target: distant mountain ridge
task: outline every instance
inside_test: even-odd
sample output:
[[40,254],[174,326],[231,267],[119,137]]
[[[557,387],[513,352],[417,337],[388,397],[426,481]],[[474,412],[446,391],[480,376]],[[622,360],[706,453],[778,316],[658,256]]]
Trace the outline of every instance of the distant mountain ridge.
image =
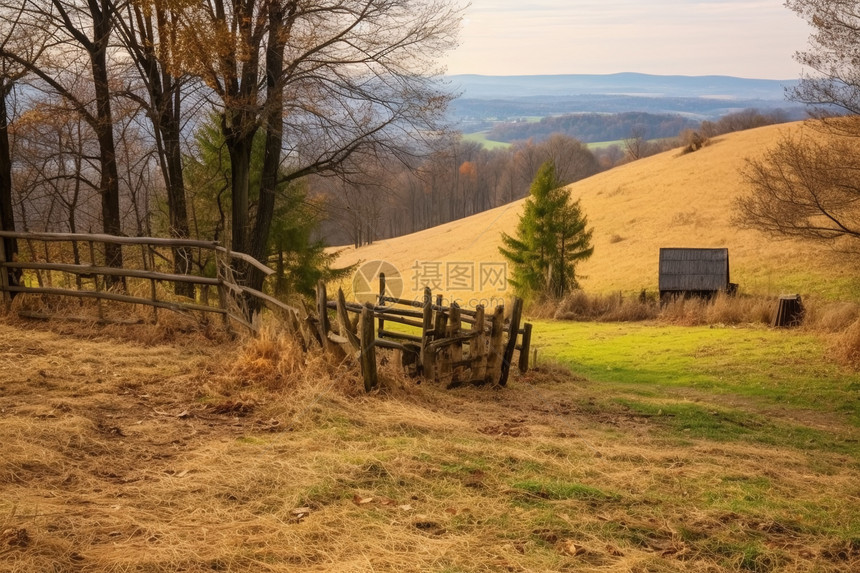
[[798,80],[777,80],[755,79],[716,75],[700,76],[658,75],[626,72],[611,74],[583,74],[516,76],[490,76],[467,74],[445,76],[452,88],[464,98],[489,99],[540,96],[570,96],[599,94],[649,97],[696,97],[769,100],[784,101],[786,88],[797,86]]
[[487,130],[493,122],[581,113],[602,113],[645,112],[657,114],[677,114],[697,121],[714,119],[745,109],[757,109],[765,112],[780,109],[789,120],[805,118],[806,106],[785,100],[786,91],[796,86],[800,80],[774,80],[741,78],[730,76],[665,76],[636,73],[618,73],[602,75],[587,75],[583,74],[518,76],[451,75],[444,78],[447,88],[460,96],[451,103],[450,116],[464,132]]

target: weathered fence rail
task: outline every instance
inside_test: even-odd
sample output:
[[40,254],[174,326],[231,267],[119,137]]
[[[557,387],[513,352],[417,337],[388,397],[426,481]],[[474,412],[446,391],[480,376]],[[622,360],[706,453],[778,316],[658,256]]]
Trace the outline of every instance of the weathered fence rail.
[[[430,288],[425,288],[422,301],[402,299],[386,295],[384,276],[380,276],[380,296],[376,304],[347,303],[341,290],[334,300],[328,300],[325,285],[321,283],[317,288],[317,307],[320,317],[327,316],[326,310],[335,310],[337,333],[327,319],[320,320],[320,337],[359,355],[366,391],[377,386],[375,348],[393,348],[401,351],[403,366],[409,374],[452,387],[466,383],[479,384],[493,383],[503,386],[507,384],[515,350],[519,352],[518,368],[523,372],[528,371],[532,324],[522,324],[522,299],[514,298],[510,316],[506,322],[504,306],[497,306],[489,317],[481,304],[473,310],[460,308],[455,302],[446,307],[440,294],[434,299]],[[405,326],[418,331],[393,330],[385,328],[386,321]]]
[[[260,303],[280,312],[298,314],[296,309],[264,293],[237,283],[233,278],[230,261],[239,260],[258,269],[268,276],[275,271],[246,254],[233,252],[214,242],[196,240],[143,237],[127,237],[99,234],[41,233],[0,231],[0,237],[12,237],[27,246],[27,255],[20,260],[6,261],[4,251],[0,248],[0,295],[7,304],[13,295],[19,293],[41,294],[95,300],[99,302],[99,320],[105,320],[100,301],[107,300],[151,307],[157,321],[157,309],[161,308],[181,312],[193,311],[219,314],[227,321],[232,320],[252,330],[257,328],[244,311],[239,295],[255,296]],[[158,251],[180,247],[210,251],[215,262],[216,277],[177,274],[158,270],[155,255],[167,259]],[[139,268],[119,268],[104,266],[101,246],[107,243],[141,248],[140,257],[124,257],[124,261],[139,262]],[[201,300],[178,297],[166,298],[160,295],[156,285],[161,282],[179,282],[195,284],[201,291]],[[117,282],[125,285],[127,278],[149,282],[149,296],[142,296],[125,288],[117,288]],[[53,253],[46,245],[55,243],[69,243],[72,247],[70,256],[71,260],[53,261],[52,258],[64,258],[62,253]],[[21,277],[24,271],[33,271],[32,280],[15,282],[9,278],[15,276]],[[217,305],[209,305],[208,288],[217,290]],[[54,273],[74,277],[74,283],[54,277]],[[64,282],[64,286],[55,285]]]
[[[232,261],[238,259],[268,275],[276,272],[248,255],[229,251],[215,242],[145,237],[123,237],[99,234],[37,233],[0,231],[0,237],[14,237],[25,244],[21,258],[7,261],[0,247],[0,295],[7,308],[13,295],[24,293],[97,300],[99,321],[107,321],[101,302],[110,301],[152,307],[154,321],[158,321],[158,309],[219,314],[228,327],[233,320],[256,333],[261,321],[251,318],[245,303],[250,296],[276,314],[279,326],[297,335],[305,352],[322,351],[344,358],[351,357],[359,362],[367,392],[378,386],[376,348],[399,349],[406,373],[453,387],[462,384],[507,384],[515,352],[519,351],[518,367],[523,373],[528,370],[532,324],[522,324],[522,301],[515,297],[508,319],[501,304],[488,314],[482,306],[466,310],[455,303],[445,306],[441,295],[434,296],[427,287],[420,302],[386,295],[385,278],[380,275],[380,291],[375,303],[347,302],[341,290],[333,301],[328,299],[324,282],[318,283],[316,307],[303,312],[265,293],[240,284],[234,279]],[[173,268],[169,252],[179,247],[204,251],[213,254],[216,276],[183,275],[164,270]],[[125,268],[106,266],[103,246],[108,243],[140,248],[140,256],[123,256]],[[161,282],[195,284],[195,297],[177,296],[156,286]],[[209,305],[209,289],[217,290],[217,303]],[[69,243],[72,249],[48,248],[54,243]]]

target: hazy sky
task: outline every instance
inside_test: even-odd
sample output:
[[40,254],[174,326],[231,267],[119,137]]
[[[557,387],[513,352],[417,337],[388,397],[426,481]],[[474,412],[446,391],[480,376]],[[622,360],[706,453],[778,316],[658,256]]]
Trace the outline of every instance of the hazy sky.
[[783,6],[783,0],[536,0],[471,0],[471,6],[466,9],[459,47],[446,59],[449,74],[473,73],[489,75],[511,75],[636,72],[658,74],[703,75],[715,74],[768,79],[792,79],[799,76],[801,68],[792,58],[795,52],[806,48],[809,29],[805,22]]

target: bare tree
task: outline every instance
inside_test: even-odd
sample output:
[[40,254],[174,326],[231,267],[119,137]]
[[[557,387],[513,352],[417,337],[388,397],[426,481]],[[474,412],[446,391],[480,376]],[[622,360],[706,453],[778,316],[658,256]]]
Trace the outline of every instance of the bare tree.
[[[831,243],[841,238],[860,239],[860,155],[856,150],[856,139],[834,135],[824,136],[818,131],[803,135],[785,136],[760,159],[749,160],[743,173],[749,187],[749,193],[738,200],[735,222],[743,227],[757,229],[778,237],[794,237],[824,241]],[[857,118],[846,119],[842,122],[858,122]],[[857,129],[856,124],[845,129]]]
[[647,154],[647,150],[648,142],[645,137],[645,129],[641,126],[636,126],[631,131],[630,136],[623,140],[623,146],[627,156],[631,160],[636,160],[645,157]]
[[[818,120],[810,121],[799,135],[784,137],[760,159],[748,161],[744,173],[749,186],[749,193],[738,200],[735,220],[740,225],[761,230],[777,237],[795,237],[835,243],[841,239],[849,239],[849,244],[857,244],[852,239],[860,239],[860,156],[856,139],[860,131],[860,62],[860,42],[856,31],[860,28],[860,1],[787,0],[786,5],[813,26],[809,50],[796,53],[796,59],[813,72],[803,76],[799,85],[788,93],[792,99],[809,104],[825,104]],[[833,114],[833,108],[839,109],[842,114]]]
[[[112,15],[119,7],[111,0],[25,0],[19,26],[36,36],[48,35],[48,48],[37,58],[30,60],[8,46],[0,47],[0,56],[23,67],[40,80],[37,87],[61,96],[91,127],[99,144],[100,183],[102,227],[106,234],[121,235],[120,191],[113,128],[109,63],[109,52],[112,35]],[[82,76],[69,71],[82,55],[92,88],[92,99],[82,99],[77,88]],[[119,245],[105,244],[106,263],[111,266],[122,266],[122,252]]]
[[810,104],[834,106],[851,114],[860,114],[860,42],[857,31],[860,27],[860,2],[853,0],[786,0],[785,5],[809,23],[813,30],[809,40],[810,49],[795,53],[795,59],[813,72],[804,74],[799,85],[789,92],[789,96],[796,101]]
[[[182,47],[176,31],[180,23],[181,6],[169,0],[136,0],[126,4],[124,9],[113,12],[117,34],[131,61],[135,72],[126,81],[122,94],[141,105],[152,124],[154,144],[167,198],[168,232],[174,238],[189,238],[188,204],[185,192],[181,143],[183,100],[183,87],[188,82],[181,70]],[[173,265],[175,274],[188,274],[191,269],[191,252],[184,247],[174,247],[173,252]],[[194,296],[194,287],[192,283],[177,282],[174,287],[177,295]]]
[[[19,162],[28,175],[20,177],[21,194],[27,193],[27,210],[42,214],[40,230],[77,232],[94,229],[98,222],[98,209],[91,208],[94,199],[98,206],[99,174],[98,149],[93,142],[95,138],[88,124],[73,110],[66,109],[61,103],[47,98],[36,102],[21,117],[17,131],[17,139]],[[80,261],[75,250],[75,263]],[[50,208],[45,207],[46,202],[50,203]]]
[[[3,32],[0,36],[0,230],[15,231],[15,219],[13,211],[12,162],[12,155],[9,129],[11,116],[9,102],[16,85],[26,74],[26,67],[18,61],[2,56],[3,51],[12,51],[19,54],[19,58],[27,62],[32,61],[39,52],[41,44],[39,35],[27,35],[19,24],[24,11],[20,6],[0,4],[0,20],[3,24]],[[13,260],[18,252],[17,241],[13,238],[2,238],[5,260]],[[18,274],[10,271],[8,279],[14,284],[18,279]]]
[[574,182],[597,173],[600,169],[596,158],[586,145],[575,139],[561,134],[554,134],[539,145],[544,151],[545,160],[552,161],[555,166],[557,178],[564,184]]
[[[232,214],[231,218],[232,248],[263,259],[272,216],[276,181],[297,179],[315,173],[345,171],[359,154],[373,157],[382,150],[404,152],[408,139],[439,130],[441,113],[450,98],[433,82],[435,59],[454,44],[460,13],[445,0],[428,3],[412,0],[210,0],[183,11],[182,39],[187,49],[185,69],[202,79],[214,94],[231,163]],[[249,186],[251,145],[258,128],[266,131],[266,149],[259,200],[253,211],[249,202]],[[288,175],[280,176],[281,163],[286,158]],[[257,285],[263,278],[255,274],[249,281]]]

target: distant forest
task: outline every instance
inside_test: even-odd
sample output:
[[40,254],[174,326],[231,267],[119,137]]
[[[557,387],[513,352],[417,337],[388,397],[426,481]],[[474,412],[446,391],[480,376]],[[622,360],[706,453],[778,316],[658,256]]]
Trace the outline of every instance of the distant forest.
[[[348,182],[332,178],[312,177],[308,186],[325,207],[326,214],[320,232],[328,244],[361,246],[382,239],[408,234],[475,214],[526,197],[530,184],[544,161],[554,160],[559,178],[567,184],[625,163],[674,148],[684,147],[691,152],[707,144],[708,139],[721,134],[789,121],[791,117],[784,113],[748,109],[726,115],[715,121],[694,122],[675,116],[641,113],[585,114],[595,125],[591,140],[619,142],[599,149],[589,149],[583,141],[587,136],[574,137],[561,131],[583,115],[558,117],[539,122],[511,124],[513,128],[524,127],[509,148],[488,150],[475,141],[465,141],[456,136],[429,156],[409,158],[380,157]],[[642,118],[653,119],[650,129],[643,129]],[[538,128],[555,131],[545,136]]]
[[543,141],[553,134],[562,134],[586,143],[621,140],[630,136],[634,133],[646,139],[662,139],[676,136],[685,129],[697,129],[700,122],[675,114],[656,114],[641,112],[626,112],[613,114],[588,113],[546,117],[536,122],[523,121],[498,123],[489,131],[487,138],[494,141],[510,142],[528,140]]

